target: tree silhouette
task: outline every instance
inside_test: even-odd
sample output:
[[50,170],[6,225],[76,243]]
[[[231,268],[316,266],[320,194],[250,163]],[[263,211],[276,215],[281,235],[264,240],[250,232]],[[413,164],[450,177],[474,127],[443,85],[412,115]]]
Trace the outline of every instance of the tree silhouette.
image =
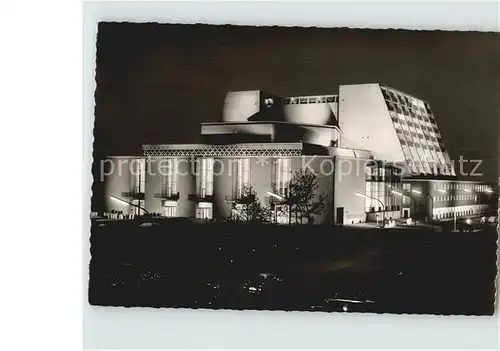
[[293,175],[289,183],[287,201],[291,206],[292,210],[297,211],[301,219],[305,217],[309,223],[313,223],[313,215],[322,213],[326,206],[325,202],[327,195],[319,191],[319,180],[317,174],[313,173],[308,170],[297,170]]
[[270,220],[270,209],[265,206],[261,204],[254,190],[251,186],[246,186],[242,189],[241,194],[238,198],[233,204],[233,206],[230,220],[244,222],[265,222]]

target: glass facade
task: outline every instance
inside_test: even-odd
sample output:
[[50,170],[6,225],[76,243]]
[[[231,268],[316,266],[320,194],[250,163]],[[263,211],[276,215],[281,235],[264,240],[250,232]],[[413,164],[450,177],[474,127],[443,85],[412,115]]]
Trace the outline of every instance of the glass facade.
[[396,211],[400,210],[401,198],[391,192],[395,191],[399,193],[401,186],[400,179],[398,175],[398,169],[391,167],[384,167],[383,165],[377,164],[377,165],[366,168],[365,196],[365,212]]
[[452,163],[446,150],[439,130],[429,104],[419,99],[385,86],[381,86],[382,92],[391,118],[403,150],[409,169],[413,173],[427,174],[456,175]]

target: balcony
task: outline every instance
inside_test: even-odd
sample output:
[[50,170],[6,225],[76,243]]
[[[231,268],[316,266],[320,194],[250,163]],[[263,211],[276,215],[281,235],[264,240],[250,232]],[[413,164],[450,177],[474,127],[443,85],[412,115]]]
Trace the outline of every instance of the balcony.
[[202,202],[213,202],[213,195],[206,195],[192,194],[188,194],[188,199],[189,201]]
[[153,198],[155,199],[159,199],[166,200],[176,201],[180,198],[180,194],[179,192],[175,193],[169,192],[163,192],[161,193],[157,193],[153,194]]
[[145,194],[141,192],[122,192],[121,195],[122,197],[137,200],[144,200],[145,196]]

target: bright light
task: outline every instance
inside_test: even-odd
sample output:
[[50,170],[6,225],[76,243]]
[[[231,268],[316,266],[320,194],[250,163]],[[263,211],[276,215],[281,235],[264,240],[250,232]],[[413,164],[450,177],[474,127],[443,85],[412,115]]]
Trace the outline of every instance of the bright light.
[[470,193],[472,191],[469,189],[465,189],[463,190]]
[[274,197],[282,201],[284,200],[284,197],[281,196],[273,193],[271,192],[267,192],[268,194],[269,195]]
[[466,219],[466,223],[469,224],[471,224],[471,219],[467,218],[469,219]]
[[442,189],[438,189],[438,191],[442,193],[446,193],[446,191]]
[[392,190],[391,193],[392,193],[399,196],[403,196],[403,194],[399,192]]
[[356,191],[356,195],[362,197],[367,198],[369,197],[361,193],[357,192]]
[[411,191],[414,193],[422,195],[421,194],[423,193],[417,190],[413,189]]
[[249,290],[252,291],[257,291],[257,288],[253,287],[249,287]]
[[123,204],[130,205],[129,203],[121,199],[117,198],[113,196],[110,196],[110,198],[118,202]]
[[485,192],[490,193],[494,192],[490,189],[486,189]]

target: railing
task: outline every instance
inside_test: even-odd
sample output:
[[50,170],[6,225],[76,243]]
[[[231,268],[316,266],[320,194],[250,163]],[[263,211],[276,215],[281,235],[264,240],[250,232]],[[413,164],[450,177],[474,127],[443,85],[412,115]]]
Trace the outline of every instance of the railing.
[[140,200],[144,200],[145,196],[145,194],[141,192],[122,192],[121,195],[122,197],[127,198],[135,199]]
[[153,198],[156,199],[171,200],[176,201],[180,198],[180,194],[179,192],[175,193],[167,192],[163,192],[161,193],[157,193],[153,194]]
[[213,195],[204,195],[204,196],[196,194],[188,194],[188,199],[189,201],[204,202],[213,202]]

